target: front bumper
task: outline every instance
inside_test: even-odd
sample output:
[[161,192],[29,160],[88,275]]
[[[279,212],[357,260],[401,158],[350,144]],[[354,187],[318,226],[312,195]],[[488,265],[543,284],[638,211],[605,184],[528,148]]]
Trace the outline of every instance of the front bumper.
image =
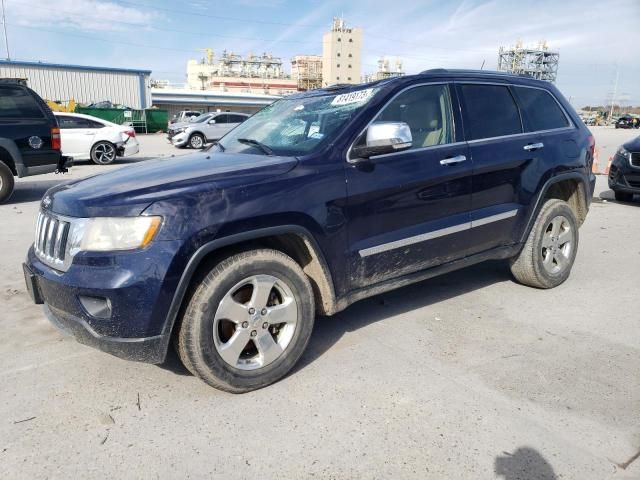
[[[44,304],[45,314],[56,326],[75,337],[79,342],[125,359],[160,364],[165,358],[170,337],[170,330],[167,326],[167,316],[179,278],[182,265],[177,265],[179,241],[157,241],[143,251],[104,254],[100,256],[78,254],[67,272],[60,272],[42,263],[30,247],[25,264],[25,280],[35,302]],[[96,299],[108,306],[108,310],[97,311],[86,300]]]
[[608,185],[611,190],[630,193],[640,193],[640,167],[635,167],[631,165],[628,159],[620,155],[616,154],[611,165],[608,178]]
[[175,146],[177,147],[181,147],[186,145],[188,141],[188,136],[186,132],[180,132],[170,138],[170,142]]

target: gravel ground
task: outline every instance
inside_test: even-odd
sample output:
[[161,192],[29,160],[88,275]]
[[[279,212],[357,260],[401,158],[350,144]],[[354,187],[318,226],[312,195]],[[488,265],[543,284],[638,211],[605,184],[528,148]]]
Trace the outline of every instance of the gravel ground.
[[[548,292],[514,284],[504,263],[492,261],[357,303],[334,318],[319,318],[307,353],[293,374],[269,388],[239,396],[217,392],[188,374],[173,355],[163,367],[127,362],[83,346],[60,334],[47,322],[40,307],[31,304],[23,285],[21,262],[31,241],[38,201],[46,189],[59,182],[123,166],[100,167],[87,163],[76,165],[66,177],[50,175],[20,180],[12,201],[0,207],[3,232],[0,236],[0,380],[3,386],[0,407],[0,478],[367,478],[636,479],[640,478],[640,432],[640,326],[635,308],[640,270],[640,202],[624,205],[613,201],[604,177],[599,177],[595,200],[580,234],[580,246],[572,277],[563,285]],[[635,132],[593,127],[602,162]],[[156,156],[189,153],[171,148],[160,134],[141,137],[141,153],[126,163]]]

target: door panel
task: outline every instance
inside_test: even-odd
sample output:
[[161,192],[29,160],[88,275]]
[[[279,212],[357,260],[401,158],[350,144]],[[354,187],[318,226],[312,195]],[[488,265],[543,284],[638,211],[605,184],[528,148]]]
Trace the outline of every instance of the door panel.
[[66,116],[57,116],[60,129],[62,150],[63,154],[77,158],[89,158],[90,152],[97,129],[95,128],[90,128],[89,121],[81,117],[79,117],[64,115]]
[[[468,146],[463,142],[455,142],[454,126],[448,86],[444,84],[415,86],[399,94],[383,108],[374,121],[399,121],[407,123],[412,131],[413,147],[407,151],[374,157],[370,160],[348,165],[346,173],[348,196],[350,280],[353,288],[359,288],[417,271],[465,256],[468,245],[466,234],[469,228],[469,212],[471,204],[471,180],[472,164],[468,155]],[[457,156],[466,156],[466,161],[442,165],[440,161]]]
[[473,241],[469,254],[478,253],[498,246],[510,244],[516,241],[518,228],[525,214],[520,194],[523,180],[526,172],[540,167],[540,153],[538,149],[531,149],[526,145],[538,143],[538,135],[524,135],[518,107],[507,85],[472,83],[460,83],[456,85],[461,104],[466,137],[469,143],[470,155],[473,161],[471,227],[470,237]]

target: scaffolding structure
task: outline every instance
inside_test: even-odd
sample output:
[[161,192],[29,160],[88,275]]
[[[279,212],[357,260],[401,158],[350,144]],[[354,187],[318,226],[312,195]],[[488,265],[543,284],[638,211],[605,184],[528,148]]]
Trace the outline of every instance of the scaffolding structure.
[[323,61],[322,56],[316,55],[298,55],[293,57],[291,61],[292,69],[292,77],[297,83],[298,90],[303,91],[320,88],[322,84],[322,71]]
[[498,65],[498,71],[502,71],[517,74],[524,74],[540,80],[544,80],[552,82],[556,81],[559,61],[559,53],[554,51],[550,51],[545,41],[540,42],[535,48],[524,46],[522,42],[518,41],[514,47],[507,47],[502,46],[499,48]]

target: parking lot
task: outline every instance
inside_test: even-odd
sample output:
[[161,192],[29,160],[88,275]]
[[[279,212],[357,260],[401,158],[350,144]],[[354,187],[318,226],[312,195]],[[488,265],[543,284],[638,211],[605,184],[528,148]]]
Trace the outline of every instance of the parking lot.
[[[24,287],[21,264],[32,240],[39,200],[47,189],[62,181],[89,176],[153,157],[188,154],[167,144],[163,135],[140,136],[141,153],[107,168],[85,162],[77,165],[66,176],[50,175],[19,179],[13,198],[0,208],[3,232],[0,238],[0,375],[3,388],[0,417],[0,478],[311,478],[383,478],[640,479],[640,325],[636,309],[640,267],[640,203],[616,203],[603,175],[599,176],[590,212],[580,232],[580,247],[572,274],[567,282],[554,290],[537,290],[514,283],[505,262],[485,263],[360,302],[334,317],[318,319],[309,348],[293,373],[273,386],[243,395],[231,395],[212,389],[186,372],[173,353],[163,366],[127,362],[89,348],[59,333],[44,317],[41,307],[32,304]],[[602,170],[619,145],[638,132],[594,126]]]

